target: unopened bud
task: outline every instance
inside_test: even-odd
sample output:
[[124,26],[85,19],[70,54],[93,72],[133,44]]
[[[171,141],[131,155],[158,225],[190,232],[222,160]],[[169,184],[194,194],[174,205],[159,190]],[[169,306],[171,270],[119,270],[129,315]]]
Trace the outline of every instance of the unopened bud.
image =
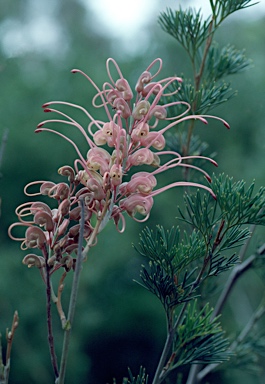
[[141,120],[148,112],[150,108],[150,104],[148,101],[144,100],[138,102],[135,107],[132,113],[133,118],[136,120]]

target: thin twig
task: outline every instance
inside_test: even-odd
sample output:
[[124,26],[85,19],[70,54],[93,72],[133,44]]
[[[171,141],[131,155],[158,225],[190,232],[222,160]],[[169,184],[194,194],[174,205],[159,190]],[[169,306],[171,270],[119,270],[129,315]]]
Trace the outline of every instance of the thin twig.
[[165,365],[166,360],[172,345],[172,343],[174,339],[175,330],[171,328],[170,332],[168,332],[167,338],[161,356],[159,363],[157,367],[153,381],[153,384],[159,384],[164,378],[165,377],[161,378],[162,372],[163,374],[163,369]]
[[43,252],[45,260],[46,282],[46,313],[47,319],[48,337],[48,341],[52,365],[56,379],[58,377],[59,373],[56,354],[55,352],[54,341],[52,324],[51,305],[51,301],[52,291],[50,277],[50,267],[48,263],[48,256],[47,249],[43,247]]
[[247,258],[244,262],[235,266],[230,275],[222,293],[221,294],[218,300],[212,315],[212,319],[214,319],[217,315],[221,313],[223,307],[234,285],[239,277],[252,266],[253,262],[255,261],[257,257],[262,255],[265,251],[265,243],[260,247],[259,247],[255,254],[253,254]]
[[[213,29],[213,19],[210,23],[209,28],[209,32],[208,37],[206,41],[202,59],[200,67],[198,72],[196,73],[194,70],[194,86],[195,96],[199,90],[203,74],[205,67],[206,59],[212,42],[213,36],[212,27]],[[192,120],[189,126],[187,136],[187,141],[184,152],[184,156],[188,156],[189,154],[190,145],[193,132],[195,124],[195,120]],[[196,99],[195,99],[192,105],[192,109],[195,114],[196,111]],[[186,179],[188,176],[188,172],[189,174],[188,168],[185,169],[186,175]]]
[[0,371],[1,369],[0,376],[0,384],[8,384],[9,379],[10,367],[10,363],[11,351],[15,332],[18,326],[19,320],[18,313],[19,312],[15,311],[13,318],[12,326],[10,332],[7,328],[6,332],[7,348],[6,353],[5,366],[2,359],[2,353],[1,342],[0,345],[0,366],[1,364]]
[[71,330],[74,318],[75,309],[77,300],[77,296],[80,278],[82,267],[82,263],[86,258],[88,252],[90,248],[94,243],[99,232],[100,227],[101,223],[104,218],[109,206],[109,194],[108,194],[104,208],[100,215],[98,216],[96,224],[94,229],[83,251],[82,252],[83,245],[84,223],[84,201],[80,198],[81,212],[80,227],[78,249],[72,286],[67,319],[65,326],[65,330],[64,337],[61,361],[59,377],[55,381],[56,384],[63,384],[65,379],[66,367],[70,342]]
[[80,225],[79,239],[78,244],[78,251],[76,260],[70,299],[67,320],[65,324],[65,329],[62,352],[60,370],[59,376],[55,383],[63,384],[65,379],[66,367],[68,355],[70,340],[71,330],[73,322],[76,304],[81,271],[82,269],[82,258],[83,260],[82,253],[83,244],[84,226],[84,203],[83,199],[80,199],[81,212]]

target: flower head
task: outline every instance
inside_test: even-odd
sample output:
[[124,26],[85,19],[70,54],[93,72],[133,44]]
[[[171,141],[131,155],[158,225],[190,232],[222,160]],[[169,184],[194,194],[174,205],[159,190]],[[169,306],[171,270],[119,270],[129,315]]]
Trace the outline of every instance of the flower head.
[[[191,167],[199,171],[210,181],[209,174],[185,161],[197,156],[182,157],[179,153],[165,150],[165,133],[185,120],[196,119],[208,123],[204,116],[188,114],[191,107],[185,102],[178,101],[161,105],[162,97],[174,94],[168,91],[170,84],[183,81],[178,77],[171,77],[160,80],[154,80],[162,68],[162,59],[156,59],[140,75],[135,87],[135,94],[132,90],[114,59],[108,59],[106,65],[109,81],[104,83],[101,90],[90,77],[80,70],[74,69],[72,73],[80,73],[91,83],[96,90],[92,103],[95,108],[103,108],[106,113],[106,121],[95,120],[85,108],[79,105],[58,101],[49,102],[44,105],[44,112],[57,114],[57,118],[48,119],[38,125],[36,132],[48,131],[56,134],[67,140],[75,148],[77,155],[73,168],[68,165],[60,168],[59,173],[69,179],[67,183],[40,182],[40,195],[45,195],[57,201],[57,208],[52,210],[43,203],[25,203],[16,210],[20,222],[12,225],[10,231],[17,225],[27,226],[25,238],[21,239],[24,248],[39,248],[48,247],[55,270],[59,265],[68,268],[68,257],[77,247],[80,213],[80,198],[85,201],[85,224],[84,237],[92,246],[95,242],[97,234],[111,218],[121,233],[125,227],[124,212],[137,221],[145,221],[149,216],[153,203],[154,196],[172,187],[187,185],[203,188],[213,194],[209,187],[196,183],[176,180],[160,189],[155,189],[157,185],[157,177],[160,173],[179,166]],[[84,137],[87,145],[84,156],[79,147],[69,138],[53,127],[58,123],[68,125],[79,130]],[[62,104],[72,108],[81,110],[90,120],[87,131],[74,119],[54,107]],[[167,117],[167,108],[182,103],[186,108],[185,112],[173,117]],[[29,266],[37,263],[32,255],[24,260],[29,260]],[[150,172],[139,169],[141,165],[149,166]],[[28,188],[38,183],[28,184],[25,190],[27,195],[36,195],[28,193]],[[162,128],[158,129],[160,120],[165,122]],[[171,160],[163,161],[165,155],[171,156]],[[214,160],[203,158],[216,165]],[[26,221],[25,216],[31,216],[31,220]],[[42,265],[42,259],[38,259],[38,265]]]

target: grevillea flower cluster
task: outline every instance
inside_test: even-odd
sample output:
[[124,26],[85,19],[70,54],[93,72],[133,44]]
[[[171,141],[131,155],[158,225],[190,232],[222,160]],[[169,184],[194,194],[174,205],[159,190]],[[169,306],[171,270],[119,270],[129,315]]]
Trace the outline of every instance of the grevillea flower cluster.
[[[56,118],[45,120],[38,125],[36,132],[48,131],[57,134],[69,142],[76,149],[77,157],[72,166],[67,165],[60,168],[58,172],[68,180],[56,184],[49,181],[32,182],[25,187],[26,196],[46,195],[57,202],[56,208],[51,208],[44,202],[28,202],[19,206],[16,211],[19,221],[10,226],[9,233],[12,238],[11,230],[18,225],[26,227],[25,237],[15,239],[22,240],[22,249],[39,248],[42,252],[42,257],[31,253],[24,258],[24,263],[30,266],[36,265],[41,271],[46,261],[51,273],[63,266],[68,271],[74,266],[75,259],[70,255],[77,250],[80,230],[81,199],[84,203],[84,237],[87,249],[96,243],[98,234],[109,220],[113,220],[119,232],[123,232],[125,228],[125,213],[137,221],[144,221],[148,219],[153,203],[153,197],[170,188],[181,186],[193,186],[203,188],[213,194],[209,187],[196,183],[184,181],[177,181],[157,189],[157,175],[175,167],[190,167],[202,173],[210,181],[209,175],[203,170],[186,161],[195,158],[201,158],[217,165],[212,159],[198,156],[189,156],[183,157],[177,152],[165,150],[165,133],[170,129],[187,120],[198,119],[207,124],[207,116],[191,115],[189,104],[183,101],[177,101],[166,104],[161,101],[172,95],[168,90],[173,81],[181,84],[182,80],[178,77],[171,77],[155,81],[162,68],[162,59],[155,59],[140,76],[133,91],[114,59],[108,59],[106,65],[109,81],[104,83],[101,90],[89,76],[77,69],[72,70],[73,73],[80,73],[93,85],[97,92],[92,101],[93,107],[104,108],[106,113],[106,121],[95,120],[86,109],[79,105],[66,102],[55,101],[44,104],[44,112],[57,114]],[[69,138],[55,128],[57,124],[71,126],[81,132],[87,146],[86,155],[83,155],[81,149]],[[87,130],[74,119],[56,108],[59,104],[82,111],[90,121]],[[167,117],[167,109],[177,105],[184,106],[185,111],[174,117]],[[30,193],[28,189],[37,184],[41,187],[38,193]],[[163,128],[158,129],[160,120],[165,121]],[[222,122],[227,126],[226,122],[218,118]],[[148,171],[142,169],[143,164]]]

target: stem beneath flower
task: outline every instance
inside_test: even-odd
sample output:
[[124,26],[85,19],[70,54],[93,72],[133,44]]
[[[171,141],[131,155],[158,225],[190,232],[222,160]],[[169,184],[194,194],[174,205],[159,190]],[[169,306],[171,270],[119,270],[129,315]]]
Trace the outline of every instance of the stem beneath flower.
[[46,247],[42,249],[45,260],[46,284],[46,314],[47,318],[48,338],[48,342],[49,346],[52,365],[56,379],[59,375],[59,371],[58,368],[57,359],[54,346],[54,341],[52,325],[51,305],[51,301],[52,291],[50,277],[50,268],[48,264],[48,253]]
[[79,286],[80,276],[82,268],[82,261],[83,255],[82,248],[84,229],[84,203],[83,199],[80,199],[81,212],[80,227],[79,239],[78,246],[78,251],[76,261],[71,293],[67,320],[65,326],[65,331],[64,336],[62,353],[61,360],[59,377],[55,381],[56,384],[63,384],[65,379],[66,368],[69,348],[71,332],[74,316],[77,299],[78,288]]
[[81,210],[80,229],[78,247],[78,251],[76,261],[74,274],[71,293],[69,306],[67,320],[65,324],[65,330],[63,344],[59,377],[56,379],[55,384],[64,384],[70,340],[72,324],[73,324],[75,310],[77,299],[78,290],[80,279],[81,272],[82,268],[82,263],[86,258],[88,252],[90,248],[93,244],[99,232],[100,225],[107,211],[109,204],[109,196],[107,196],[105,205],[103,210],[101,214],[98,218],[94,229],[83,251],[82,250],[83,245],[84,225],[84,218],[85,214],[84,207],[84,201],[80,199]]

